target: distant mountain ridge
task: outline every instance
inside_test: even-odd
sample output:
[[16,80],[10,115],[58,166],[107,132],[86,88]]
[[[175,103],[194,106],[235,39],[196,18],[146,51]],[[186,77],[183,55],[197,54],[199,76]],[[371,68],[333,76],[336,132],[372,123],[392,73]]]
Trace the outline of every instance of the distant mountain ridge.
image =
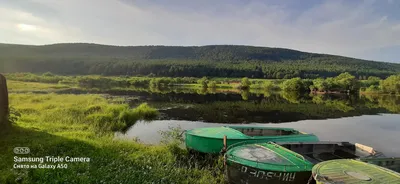
[[346,71],[362,77],[373,75],[383,77],[391,74],[400,73],[400,64],[372,61],[333,55],[311,53],[288,49],[237,45],[180,46],[116,46],[82,43],[64,43],[40,46],[5,44],[0,44],[0,62],[3,66],[0,72],[44,72],[48,71],[63,74],[93,74],[116,75],[146,75],[151,73],[162,76],[196,76],[200,74],[189,74],[201,70],[210,70],[211,72],[204,71],[199,73],[206,75],[220,77],[238,77],[245,76],[261,78],[311,77],[309,78],[333,76],[338,73]]
[[[7,44],[0,44],[0,53],[3,54],[12,53],[17,50],[26,52],[28,54],[52,55],[57,54],[65,55],[74,53],[77,56],[83,56],[103,54],[112,57],[123,57],[130,56],[131,58],[152,59],[191,59],[200,60],[204,59],[221,60],[227,59],[232,60],[272,60],[276,61],[288,59],[302,59],[310,57],[319,57],[323,56],[342,57],[333,55],[304,52],[290,49],[265,47],[238,45],[216,45],[194,46],[164,46],[160,45],[152,46],[117,46],[87,43],[64,43],[45,45],[29,45]],[[354,58],[344,57],[350,59],[356,59]]]

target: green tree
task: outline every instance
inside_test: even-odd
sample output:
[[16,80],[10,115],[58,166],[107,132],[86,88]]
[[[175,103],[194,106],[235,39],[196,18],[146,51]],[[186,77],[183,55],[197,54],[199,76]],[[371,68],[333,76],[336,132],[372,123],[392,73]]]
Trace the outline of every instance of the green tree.
[[321,78],[320,78],[313,80],[313,85],[316,90],[321,91],[327,91],[329,88],[329,86],[327,81]]
[[358,91],[360,86],[358,81],[354,76],[347,72],[345,72],[334,78],[336,83],[340,88],[341,90],[352,91]]
[[203,77],[196,82],[201,85],[202,88],[207,88],[208,86],[207,85],[208,81],[207,77]]
[[295,91],[299,92],[304,90],[304,86],[302,81],[303,80],[298,77],[297,78],[293,78],[285,81],[283,82],[281,88],[283,89],[281,90],[288,91]]
[[209,81],[207,85],[208,87],[209,88],[214,89],[218,86],[217,85],[215,81]]
[[244,89],[249,89],[249,88],[251,84],[250,80],[246,77],[244,77],[243,79],[242,77],[241,84],[241,88]]
[[400,93],[400,75],[393,75],[382,81],[380,83],[381,89],[382,87],[383,92],[388,93],[392,93],[392,94],[396,93]]
[[263,88],[266,90],[272,90],[274,87],[274,85],[272,81],[268,80],[263,83]]
[[379,83],[381,79],[379,77],[371,76],[369,77],[368,78],[364,83],[366,85],[363,87],[367,87],[373,85],[379,85]]
[[365,89],[365,92],[373,93],[377,93],[381,91],[380,90],[379,86],[375,85],[371,85],[371,86]]

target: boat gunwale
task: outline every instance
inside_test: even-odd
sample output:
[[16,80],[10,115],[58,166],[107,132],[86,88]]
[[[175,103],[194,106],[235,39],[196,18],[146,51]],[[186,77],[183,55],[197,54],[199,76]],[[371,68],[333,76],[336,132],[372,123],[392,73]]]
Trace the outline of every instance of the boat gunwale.
[[[288,167],[294,168],[297,166],[299,166],[298,168],[302,168],[298,165],[293,165],[279,164],[260,162],[239,157],[228,153],[233,152],[233,148],[239,149],[240,146],[251,145],[257,145],[265,148],[281,156],[283,156],[274,150],[272,150],[265,146],[260,145],[260,143],[252,142],[254,143],[249,143],[245,141],[244,142],[240,142],[232,145],[228,147],[228,151],[225,155],[226,159],[232,162],[246,166],[255,167],[259,169],[265,170],[267,169],[260,168],[259,165],[266,166],[280,166],[285,168]],[[329,141],[307,142],[276,142],[271,141],[263,143],[266,144],[270,144],[275,147],[283,150],[293,156],[292,158],[293,158],[304,161],[305,162],[301,166],[305,166],[306,169],[308,165],[305,163],[309,163],[313,165],[317,165],[311,162],[303,157],[303,155],[293,151],[280,145],[281,144],[295,144],[302,145],[300,144],[313,145],[331,145],[337,145],[342,146],[340,145],[350,144],[356,147],[357,148],[356,144],[353,144],[349,142],[343,141]],[[250,165],[241,163],[236,160],[240,160],[247,161],[253,163],[254,163],[254,165]],[[376,155],[370,153],[369,155],[364,158],[367,158],[371,156],[375,156]],[[351,151],[344,147],[343,151]],[[300,158],[296,155],[302,155],[303,159]],[[330,160],[326,160],[324,161],[320,161],[323,162],[328,161]],[[288,160],[286,157],[282,157],[284,158]],[[357,159],[361,159],[363,158],[359,158]],[[295,171],[298,172],[300,171]]]
[[[235,160],[229,159],[231,158],[227,158],[226,157],[227,161],[233,162],[240,165],[249,167],[253,167],[260,170],[265,171],[272,171],[289,172],[295,172],[310,171],[314,165],[311,165],[305,164],[300,166],[298,165],[287,165],[277,164],[267,163],[257,162],[250,160],[242,158],[240,158],[240,159],[248,161],[255,163],[257,163],[256,166],[252,165],[247,165],[239,162]],[[285,169],[282,170],[276,170],[260,168],[259,166],[260,164],[262,165],[266,165],[280,167]],[[285,168],[303,169],[305,170],[288,170]],[[313,164],[312,163],[308,161],[311,164]],[[240,157],[235,157],[237,158],[239,158]],[[303,166],[305,167],[300,167]],[[232,156],[234,157],[236,156]],[[306,170],[307,169],[309,170]]]
[[[291,128],[287,128],[271,127],[273,128],[267,127],[260,127],[256,129],[263,129],[282,130],[296,132],[297,134],[283,135],[279,135],[259,136],[251,136],[247,135],[232,127],[243,127],[241,126],[221,126],[223,127],[230,128],[235,130],[241,133],[245,137],[241,138],[234,138],[229,140],[257,140],[271,138],[277,138],[279,139],[284,138],[295,137],[299,137],[316,136],[316,135],[311,133],[307,133],[301,132],[295,129]],[[223,139],[223,137],[219,138],[215,137],[212,137],[201,135],[194,133],[193,134],[193,130],[197,130],[195,129],[185,130],[185,134],[188,134],[194,136],[207,138],[218,139]],[[205,128],[213,128],[211,127],[202,127]],[[229,139],[228,135],[227,138],[228,139]],[[247,126],[242,126],[245,127]]]
[[[253,167],[262,170],[266,171],[268,169],[260,168],[259,165],[267,166],[271,166],[282,167],[285,169],[278,171],[287,171],[286,167],[287,168],[306,169],[310,169],[308,170],[301,170],[304,171],[311,171],[313,164],[309,161],[305,159],[302,159],[295,155],[298,154],[281,146],[279,146],[285,149],[284,151],[289,151],[290,155],[294,158],[303,163],[302,165],[296,164],[292,162],[286,157],[272,150],[267,147],[262,146],[256,143],[252,143],[254,144],[269,150],[280,156],[293,164],[289,165],[285,164],[279,164],[260,162],[256,161],[247,159],[245,158],[238,157],[232,154],[228,154],[229,150],[225,155],[227,161],[228,159],[230,162],[234,162],[241,165],[246,166]],[[237,161],[235,159],[247,161],[254,163],[256,163],[256,165],[257,166],[244,164]],[[302,172],[300,171],[291,171],[294,172]]]

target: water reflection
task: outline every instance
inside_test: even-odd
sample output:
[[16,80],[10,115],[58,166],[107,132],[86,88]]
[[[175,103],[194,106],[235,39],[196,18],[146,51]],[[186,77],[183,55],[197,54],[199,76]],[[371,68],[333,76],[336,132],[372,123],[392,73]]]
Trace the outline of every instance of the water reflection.
[[372,146],[390,156],[400,156],[400,141],[398,137],[400,130],[400,96],[374,95],[361,95],[353,96],[336,94],[332,95],[319,95],[263,91],[243,91],[232,89],[219,89],[215,90],[201,89],[187,89],[178,87],[165,89],[124,89],[100,90],[99,93],[104,93],[131,98],[130,103],[132,107],[145,102],[158,109],[162,115],[159,120],[148,123],[138,122],[124,133],[117,133],[117,137],[130,139],[137,138],[146,143],[159,143],[161,136],[159,131],[166,131],[171,127],[179,126],[183,129],[191,129],[199,127],[222,126],[221,125],[251,123],[259,126],[288,127],[315,134],[322,140],[358,142]]
[[[383,152],[388,156],[400,156],[400,140],[397,138],[400,133],[400,122],[399,124],[400,115],[396,114],[381,114],[377,116],[365,115],[357,117],[353,117],[324,120],[305,120],[297,122],[284,123],[280,124],[264,124],[254,123],[252,124],[257,126],[282,127],[294,128],[298,130],[316,134],[321,140],[334,141],[346,141],[365,144],[373,147],[378,150]],[[196,121],[162,120],[158,120],[150,123],[139,122],[133,126],[124,134],[118,133],[116,137],[126,139],[132,139],[137,138],[145,143],[153,144],[157,144],[161,138],[160,131],[166,131],[171,127],[180,127],[185,130],[202,127],[221,126],[225,126],[228,124],[208,123]]]
[[188,120],[195,121],[203,121],[215,123],[248,123],[252,122],[265,123],[275,123],[290,122],[311,119],[321,119],[368,115],[372,115],[382,113],[396,113],[400,112],[399,105],[400,104],[399,97],[389,96],[383,96],[371,99],[363,96],[333,95],[314,95],[294,93],[263,93],[252,93],[248,91],[243,91],[240,93],[205,93],[200,95],[197,93],[178,93],[174,92],[168,93],[148,93],[134,94],[140,97],[137,101],[131,102],[132,106],[142,102],[147,102],[151,105],[159,109],[162,114],[162,119]]
[[133,106],[146,102],[159,109],[162,114],[161,119],[168,119],[202,121],[217,123],[247,123],[251,122],[266,123],[275,123],[290,122],[311,119],[321,119],[368,115],[373,115],[381,113],[400,113],[400,96],[378,95],[368,95],[352,96],[340,94],[326,95],[318,95],[282,92],[260,91],[253,90],[249,91],[242,91],[235,89],[212,89],[175,87],[175,88],[143,88],[89,89],[72,89],[75,91],[63,91],[63,93],[106,93],[112,95],[128,97],[132,99],[128,102]]

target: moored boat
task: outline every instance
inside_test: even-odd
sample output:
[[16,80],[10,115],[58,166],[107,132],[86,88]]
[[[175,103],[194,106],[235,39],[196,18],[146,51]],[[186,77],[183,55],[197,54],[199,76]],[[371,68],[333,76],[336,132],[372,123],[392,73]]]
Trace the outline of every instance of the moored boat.
[[312,175],[317,184],[355,184],[400,184],[400,174],[385,168],[359,161],[355,160],[347,159],[340,159],[338,160],[332,160],[319,163],[314,166],[312,170]]
[[364,158],[358,159],[361,161],[372,164],[380,166],[397,172],[400,172],[400,158],[398,157],[387,157],[382,158]]
[[313,166],[318,163],[328,160],[348,158],[348,159],[380,157],[384,155],[373,149],[364,149],[369,147],[359,144],[352,144],[348,142],[286,142],[274,143],[271,142],[267,143],[255,143],[251,144],[241,143],[230,148],[225,155],[228,182],[237,184],[252,183],[256,184],[259,183],[307,183],[311,176],[311,171]]
[[[298,131],[294,129],[288,128],[281,128],[241,126],[225,126],[221,127],[215,127],[199,128],[186,131],[185,135],[185,139],[186,147],[190,150],[194,150],[199,152],[208,153],[219,153],[225,146],[227,147],[234,144],[245,141],[249,143],[252,142],[265,142],[272,141],[287,142],[291,141],[310,142],[318,141],[318,137],[313,134],[309,134]],[[226,145],[224,145],[224,136],[226,139]]]

